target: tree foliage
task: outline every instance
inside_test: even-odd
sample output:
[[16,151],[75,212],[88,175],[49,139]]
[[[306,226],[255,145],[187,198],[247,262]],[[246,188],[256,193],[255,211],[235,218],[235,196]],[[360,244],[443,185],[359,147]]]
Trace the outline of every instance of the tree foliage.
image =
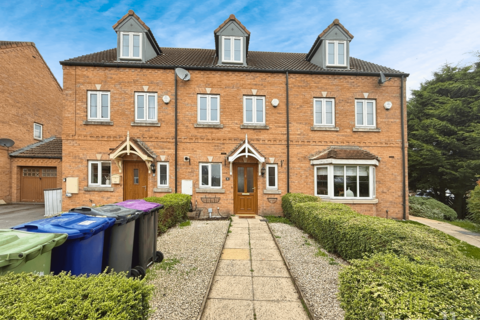
[[470,66],[460,67],[447,64],[434,74],[433,79],[429,80],[422,84],[420,89],[412,92],[412,99],[408,102],[409,184],[411,189],[433,190],[435,199],[445,202],[445,190],[450,190],[455,196],[455,208],[460,217],[465,217],[465,205],[464,194],[475,187],[476,175],[480,174],[480,61]]

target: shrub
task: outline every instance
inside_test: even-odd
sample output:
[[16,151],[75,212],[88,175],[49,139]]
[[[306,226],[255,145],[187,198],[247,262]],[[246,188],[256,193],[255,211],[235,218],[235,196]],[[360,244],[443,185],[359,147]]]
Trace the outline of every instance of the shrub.
[[146,319],[150,313],[149,300],[153,291],[153,286],[149,286],[143,281],[127,277],[123,274],[104,274],[76,277],[63,273],[57,276],[50,275],[40,276],[29,273],[14,274],[9,273],[0,277],[0,319],[42,319],[46,320],[63,319]]
[[293,211],[293,205],[297,203],[315,202],[319,202],[320,200],[321,199],[315,196],[307,195],[300,193],[288,193],[282,197],[282,209],[286,218],[289,218]]
[[169,228],[174,226],[178,223],[186,220],[188,211],[189,211],[191,198],[189,195],[179,194],[168,194],[162,197],[151,197],[145,198],[146,201],[163,204],[164,208],[159,211],[158,228],[158,233],[160,234],[166,232]]
[[474,222],[478,224],[480,224],[480,185],[478,185],[470,192],[470,197],[467,201],[467,207],[470,214],[469,214],[468,218]]
[[480,294],[480,280],[474,279],[466,273],[460,273],[452,269],[414,263],[403,257],[398,257],[392,254],[377,254],[368,259],[353,260],[351,265],[343,270],[340,275],[340,295],[341,305],[345,312],[345,319],[382,319],[380,312],[385,313],[385,319],[443,319],[443,311],[450,316],[454,314],[459,319],[474,319],[480,312],[480,306],[478,298]]
[[423,218],[443,219],[452,221],[457,219],[457,213],[453,209],[439,201],[432,198],[414,197],[409,197],[409,213],[414,216],[425,217]]

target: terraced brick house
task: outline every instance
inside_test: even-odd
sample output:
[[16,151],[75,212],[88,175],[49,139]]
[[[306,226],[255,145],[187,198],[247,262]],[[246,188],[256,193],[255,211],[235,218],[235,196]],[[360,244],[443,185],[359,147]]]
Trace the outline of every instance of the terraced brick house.
[[63,144],[64,210],[79,205],[101,204],[149,196],[161,196],[173,192],[191,194],[194,204],[213,215],[229,213],[244,214],[282,214],[281,197],[289,192],[301,192],[318,196],[324,201],[345,203],[364,214],[399,219],[407,217],[407,185],[405,81],[409,74],[351,57],[353,35],[336,19],[317,37],[308,53],[261,52],[248,50],[255,37],[233,14],[214,31],[215,49],[167,48],[157,43],[151,29],[132,11],[128,11],[114,26],[118,47],[63,61],[65,102],[63,125]]

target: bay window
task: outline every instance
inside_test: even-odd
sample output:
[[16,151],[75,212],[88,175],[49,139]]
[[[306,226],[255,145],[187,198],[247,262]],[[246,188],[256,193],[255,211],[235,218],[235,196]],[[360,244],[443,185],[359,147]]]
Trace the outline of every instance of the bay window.
[[329,165],[325,166],[315,166],[315,195],[323,197],[342,199],[371,199],[375,197],[375,166],[363,165]]

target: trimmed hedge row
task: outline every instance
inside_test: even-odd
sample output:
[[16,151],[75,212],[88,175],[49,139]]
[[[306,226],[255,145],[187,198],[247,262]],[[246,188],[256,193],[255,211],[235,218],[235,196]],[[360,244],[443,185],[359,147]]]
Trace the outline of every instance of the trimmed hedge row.
[[313,196],[300,193],[288,193],[282,197],[282,209],[286,218],[290,218],[290,217],[294,210],[293,205],[299,203],[316,202],[320,202],[320,198]]
[[457,219],[457,213],[453,209],[439,201],[432,198],[414,197],[409,197],[409,213],[414,216],[437,219],[443,219],[452,221]]
[[188,211],[189,211],[191,198],[189,195],[181,194],[168,194],[162,197],[150,197],[143,199],[149,202],[159,203],[164,205],[163,209],[159,211],[158,228],[158,234],[165,233],[169,228],[174,226],[178,223],[186,220]]
[[153,286],[146,285],[144,280],[128,278],[123,274],[104,274],[76,277],[63,273],[56,276],[50,275],[40,276],[29,273],[18,274],[10,273],[0,277],[0,319],[42,319],[46,320],[63,319],[109,319],[113,320],[124,319],[146,319],[150,313],[149,300],[153,292]]

